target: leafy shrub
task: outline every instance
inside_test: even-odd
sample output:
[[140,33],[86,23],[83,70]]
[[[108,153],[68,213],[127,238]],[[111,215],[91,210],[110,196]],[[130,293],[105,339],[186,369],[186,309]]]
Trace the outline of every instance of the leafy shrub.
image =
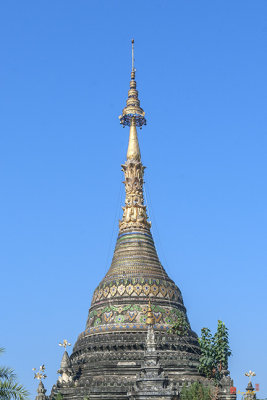
[[191,386],[187,387],[184,385],[181,392],[181,400],[211,400],[212,398],[209,388],[198,382],[194,382]]

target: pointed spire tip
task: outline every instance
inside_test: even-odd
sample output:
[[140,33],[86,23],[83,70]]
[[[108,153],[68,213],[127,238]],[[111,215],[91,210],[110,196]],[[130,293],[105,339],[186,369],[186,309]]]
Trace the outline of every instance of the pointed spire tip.
[[135,118],[136,126],[141,127],[146,124],[145,114],[144,110],[140,106],[140,102],[138,98],[138,92],[136,89],[135,73],[134,58],[134,39],[132,39],[132,67],[131,74],[130,89],[128,92],[128,98],[126,102],[126,106],[123,110],[121,115],[119,116],[120,122],[123,126],[131,126],[131,122],[133,117]]

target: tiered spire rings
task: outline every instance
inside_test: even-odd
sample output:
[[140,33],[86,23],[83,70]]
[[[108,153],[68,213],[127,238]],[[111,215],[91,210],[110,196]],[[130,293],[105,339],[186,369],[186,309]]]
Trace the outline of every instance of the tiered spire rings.
[[145,113],[140,106],[140,102],[138,98],[138,92],[136,89],[134,59],[134,40],[132,40],[132,67],[130,89],[128,92],[127,106],[124,108],[121,116],[119,116],[120,122],[123,126],[129,125],[130,127],[129,141],[127,155],[127,161],[121,166],[125,176],[125,182],[124,180],[126,194],[125,205],[123,208],[123,217],[119,224],[120,232],[130,229],[142,229],[149,230],[151,225],[148,219],[146,208],[144,204],[143,187],[143,183],[144,167],[141,162],[141,155],[138,141],[137,126],[141,128],[143,124],[146,125],[146,121],[144,117]]
[[134,60],[134,40],[132,40],[132,69],[131,74],[130,89],[128,92],[128,98],[126,102],[126,106],[123,110],[121,115],[119,116],[120,122],[123,126],[131,126],[134,117],[136,126],[141,127],[146,124],[145,113],[140,106],[140,102],[138,98],[138,92],[136,89],[135,73]]

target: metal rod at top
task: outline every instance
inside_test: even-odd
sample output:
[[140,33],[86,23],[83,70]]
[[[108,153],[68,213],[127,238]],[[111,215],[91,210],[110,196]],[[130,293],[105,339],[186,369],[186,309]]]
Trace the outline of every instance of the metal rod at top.
[[134,39],[132,39],[132,72],[135,72],[134,67]]

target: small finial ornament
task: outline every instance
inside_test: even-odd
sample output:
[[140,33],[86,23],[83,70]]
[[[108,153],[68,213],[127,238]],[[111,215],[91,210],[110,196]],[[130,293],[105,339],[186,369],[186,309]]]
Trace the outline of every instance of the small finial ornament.
[[67,346],[71,346],[71,342],[70,344],[67,339],[64,339],[61,344],[60,342],[59,345],[60,347],[64,347],[66,351]]
[[140,101],[138,97],[138,92],[136,88],[135,74],[134,57],[134,39],[132,39],[132,67],[131,74],[130,89],[128,92],[128,98],[126,102],[126,106],[123,110],[121,115],[119,116],[120,122],[124,128],[127,124],[127,126],[131,126],[132,120],[134,116],[136,126],[141,128],[144,125],[146,125],[145,112],[140,106]]
[[155,325],[155,318],[152,310],[150,298],[149,297],[149,301],[147,313],[146,324],[149,325]]
[[257,375],[256,374],[256,373],[251,371],[251,370],[247,372],[246,371],[245,376],[249,377],[249,382],[251,382],[252,377]]
[[[45,365],[44,364],[40,366],[39,371],[35,368],[31,369],[34,371],[34,379],[36,379],[40,381],[43,379],[46,379],[47,375],[44,373],[46,368],[45,369]],[[35,372],[36,370],[37,372]]]

